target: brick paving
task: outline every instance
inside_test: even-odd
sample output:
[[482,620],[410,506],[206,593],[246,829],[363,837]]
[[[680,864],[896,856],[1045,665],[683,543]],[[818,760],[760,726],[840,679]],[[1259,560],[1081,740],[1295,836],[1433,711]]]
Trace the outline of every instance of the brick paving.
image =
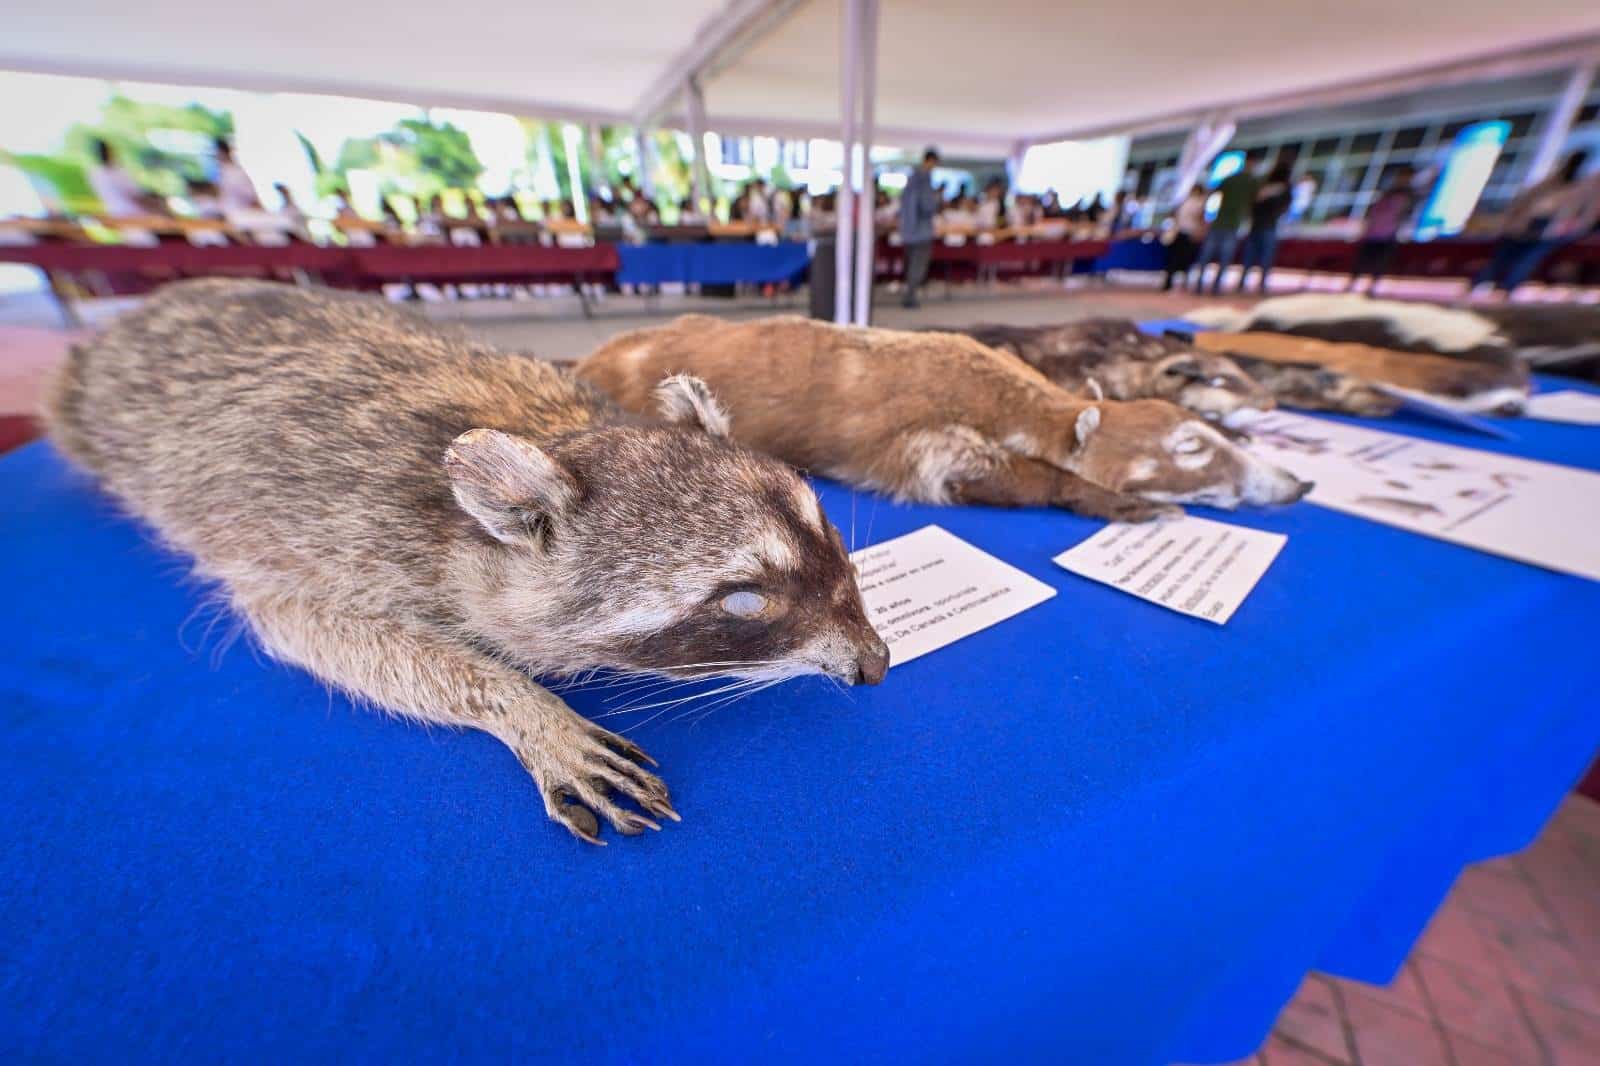
[[1466,869],[1392,984],[1382,988],[1317,974],[1309,975],[1260,1051],[1240,1063],[1255,1066],[1600,1066],[1600,804],[1577,795],[1569,797],[1536,842],[1523,852]]

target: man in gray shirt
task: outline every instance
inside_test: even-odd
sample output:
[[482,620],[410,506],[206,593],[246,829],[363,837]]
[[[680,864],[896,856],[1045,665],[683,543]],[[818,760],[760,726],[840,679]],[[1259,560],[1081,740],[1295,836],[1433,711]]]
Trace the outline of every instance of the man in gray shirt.
[[934,223],[939,207],[939,197],[932,183],[932,172],[941,160],[937,149],[930,147],[924,153],[921,164],[911,172],[901,196],[899,233],[905,253],[905,288],[901,304],[909,309],[919,306],[916,293],[927,277],[934,235]]

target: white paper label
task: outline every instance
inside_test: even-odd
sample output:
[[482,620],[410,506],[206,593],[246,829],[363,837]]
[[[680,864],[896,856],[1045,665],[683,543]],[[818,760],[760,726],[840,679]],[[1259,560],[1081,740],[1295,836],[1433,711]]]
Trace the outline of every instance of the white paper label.
[[1565,390],[1556,392],[1540,394],[1530,397],[1527,406],[1527,415],[1537,419],[1586,425],[1600,425],[1600,395]]
[[891,667],[899,665],[986,628],[1055,596],[1056,590],[935,526],[927,527],[854,553],[851,557],[858,570],[858,580],[868,618],[889,647]]
[[1139,524],[1113,523],[1053,559],[1063,568],[1160,605],[1220,625],[1226,623],[1272,563],[1286,541],[1286,536],[1191,516]]
[[1306,500],[1372,520],[1564,572],[1600,579],[1600,474],[1368,429],[1283,411],[1273,411],[1240,423],[1253,436],[1248,448],[1316,484]]

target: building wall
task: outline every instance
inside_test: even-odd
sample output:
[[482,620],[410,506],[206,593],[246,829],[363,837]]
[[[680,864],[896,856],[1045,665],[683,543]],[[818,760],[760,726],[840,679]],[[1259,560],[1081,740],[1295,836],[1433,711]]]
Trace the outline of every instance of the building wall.
[[[1280,114],[1242,122],[1226,150],[1263,150],[1270,161],[1287,151],[1297,155],[1296,176],[1310,173],[1318,179],[1318,191],[1306,215],[1306,221],[1321,222],[1362,217],[1386,178],[1402,163],[1422,172],[1443,163],[1456,132],[1476,122],[1503,118],[1512,124],[1508,140],[1479,203],[1479,212],[1502,211],[1523,183],[1547,121],[1567,82],[1564,72],[1380,98],[1346,106]],[[1135,139],[1130,150],[1128,182],[1146,195],[1162,170],[1175,167],[1188,131],[1180,130]],[[1568,145],[1600,147],[1600,88],[1591,91]]]

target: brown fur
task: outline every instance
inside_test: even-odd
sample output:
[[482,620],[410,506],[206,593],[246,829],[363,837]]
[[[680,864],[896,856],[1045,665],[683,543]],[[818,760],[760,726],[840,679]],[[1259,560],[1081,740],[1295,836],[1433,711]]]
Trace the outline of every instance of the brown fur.
[[[625,833],[656,824],[614,799],[675,819],[664,784],[639,766],[639,748],[583,719],[527,675],[606,667],[688,677],[719,673],[772,679],[808,671],[876,681],[887,664],[887,650],[867,623],[846,552],[808,487],[786,466],[707,435],[720,415],[697,382],[677,382],[667,390],[677,426],[630,417],[570,375],[536,361],[506,356],[374,300],[259,283],[208,281],[171,286],[74,352],[53,388],[47,420],[56,443],[224,588],[267,650],[364,700],[420,719],[484,729],[509,745],[537,781],[549,815],[586,840],[595,840],[595,811]],[[733,591],[759,592],[760,614],[730,614]]]
[[[1439,355],[1394,350],[1361,344],[1334,342],[1269,332],[1232,333],[1203,331],[1196,335],[1196,344],[1205,350],[1228,354],[1238,354],[1282,363],[1315,364],[1368,382],[1389,385],[1446,399],[1464,401],[1505,392],[1527,396],[1530,378],[1522,365],[1502,366]],[[1523,402],[1510,395],[1504,402],[1506,413],[1519,413]]]
[[1196,501],[1228,506],[1241,500],[1295,499],[1305,488],[1289,475],[1250,457],[1192,416],[1166,402],[1092,403],[1056,387],[1021,360],[958,335],[840,328],[790,316],[737,324],[690,314],[663,326],[621,334],[579,364],[578,374],[635,411],[649,408],[653,384],[671,373],[689,373],[706,381],[730,410],[734,438],[809,470],[918,501],[1062,506],[1098,517],[1146,519],[1173,502]]
[[1311,410],[1323,410],[1368,417],[1385,417],[1400,409],[1401,400],[1354,376],[1313,363],[1283,362],[1251,357],[1230,351],[1230,359],[1273,395],[1278,403],[1286,407]]
[[1017,355],[1054,383],[1074,393],[1092,397],[1095,389],[1112,400],[1165,399],[1210,419],[1220,420],[1243,410],[1268,410],[1275,406],[1273,396],[1225,356],[1203,351],[1174,338],[1145,334],[1130,319],[1094,318],[1048,326],[1030,327],[979,325],[959,331],[986,345]]

